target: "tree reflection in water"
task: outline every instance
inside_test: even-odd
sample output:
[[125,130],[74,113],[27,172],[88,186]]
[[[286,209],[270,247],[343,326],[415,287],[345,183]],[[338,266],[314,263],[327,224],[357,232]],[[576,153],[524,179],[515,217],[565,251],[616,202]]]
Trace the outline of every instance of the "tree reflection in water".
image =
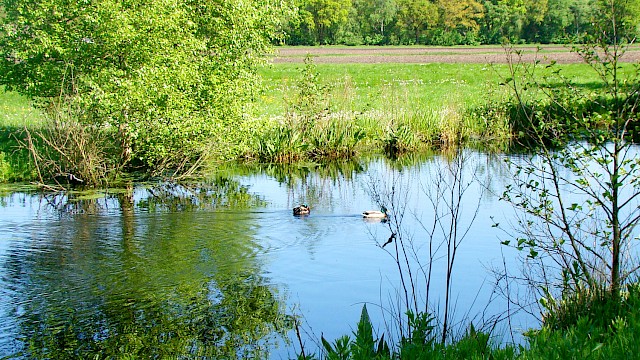
[[42,208],[63,215],[26,234],[26,241],[9,250],[2,280],[11,291],[2,290],[11,296],[19,353],[15,355],[31,358],[160,358],[169,357],[246,358],[265,358],[274,342],[280,342],[293,323],[292,317],[286,314],[282,297],[264,275],[257,257],[258,246],[253,237],[256,225],[254,215],[244,210],[260,205],[261,200],[233,180],[218,179],[210,183],[193,186],[165,184],[144,188],[127,188],[114,194],[82,198],[74,194],[50,195]]

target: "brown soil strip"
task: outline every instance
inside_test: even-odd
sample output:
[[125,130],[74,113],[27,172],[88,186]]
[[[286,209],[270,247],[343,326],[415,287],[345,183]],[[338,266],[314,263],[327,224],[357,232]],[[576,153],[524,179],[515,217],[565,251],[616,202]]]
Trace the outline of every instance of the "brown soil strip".
[[[298,63],[304,61],[304,57],[308,54],[314,57],[314,63],[506,63],[508,59],[507,53],[502,47],[470,47],[466,48],[454,47],[412,47],[408,48],[396,47],[342,48],[322,47],[284,47],[278,49],[273,61],[275,63]],[[519,47],[521,61],[528,62],[539,61],[546,63],[553,61],[560,63],[574,63],[583,62],[577,54],[570,52],[569,48],[555,45],[540,47]],[[640,62],[640,48],[635,47],[628,50],[620,60],[626,62]]]

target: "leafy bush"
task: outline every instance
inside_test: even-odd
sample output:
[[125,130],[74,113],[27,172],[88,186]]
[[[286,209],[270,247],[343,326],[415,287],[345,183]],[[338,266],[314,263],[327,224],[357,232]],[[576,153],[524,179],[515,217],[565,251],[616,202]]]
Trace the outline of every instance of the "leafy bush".
[[119,129],[125,150],[131,153],[129,167],[157,173],[167,169],[187,169],[213,149],[226,147],[228,143],[215,141],[222,130],[242,125],[243,104],[250,99],[258,85],[256,67],[271,50],[270,40],[279,33],[279,22],[286,13],[286,4],[270,0],[255,2],[232,0],[198,3],[181,0],[154,0],[142,3],[126,3],[110,0],[95,3],[33,0],[22,1],[2,0],[3,22],[10,31],[0,32],[0,84],[34,99],[45,110],[56,110],[51,104],[62,104],[83,110],[74,114],[76,124],[87,127]]
[[586,314],[575,319],[562,330],[556,330],[549,326],[544,326],[539,330],[528,333],[529,348],[520,355],[518,359],[596,359],[609,360],[637,358],[639,349],[640,319],[638,288],[636,284],[629,287],[629,291],[619,309],[618,314],[609,306],[600,309],[608,312],[600,314]]

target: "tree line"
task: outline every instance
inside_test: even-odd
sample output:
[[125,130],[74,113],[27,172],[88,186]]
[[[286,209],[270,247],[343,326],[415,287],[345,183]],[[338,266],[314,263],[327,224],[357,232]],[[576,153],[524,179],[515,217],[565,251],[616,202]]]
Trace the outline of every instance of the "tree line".
[[[437,45],[441,46],[516,43],[570,43],[583,41],[586,34],[592,33],[594,20],[606,5],[602,0],[388,0],[294,0],[295,14],[285,22],[286,45]],[[640,0],[626,0],[621,2],[625,15],[622,19],[627,32],[637,33],[640,20]]]

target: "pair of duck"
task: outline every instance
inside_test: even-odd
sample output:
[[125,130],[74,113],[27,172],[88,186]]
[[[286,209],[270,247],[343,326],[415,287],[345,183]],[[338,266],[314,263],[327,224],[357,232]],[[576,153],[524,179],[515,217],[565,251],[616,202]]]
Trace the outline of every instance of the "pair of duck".
[[[364,218],[375,218],[382,219],[387,218],[387,209],[383,206],[380,211],[376,210],[372,210],[364,211],[362,214]],[[307,204],[303,204],[293,208],[293,215],[306,215],[310,214],[310,208]]]

